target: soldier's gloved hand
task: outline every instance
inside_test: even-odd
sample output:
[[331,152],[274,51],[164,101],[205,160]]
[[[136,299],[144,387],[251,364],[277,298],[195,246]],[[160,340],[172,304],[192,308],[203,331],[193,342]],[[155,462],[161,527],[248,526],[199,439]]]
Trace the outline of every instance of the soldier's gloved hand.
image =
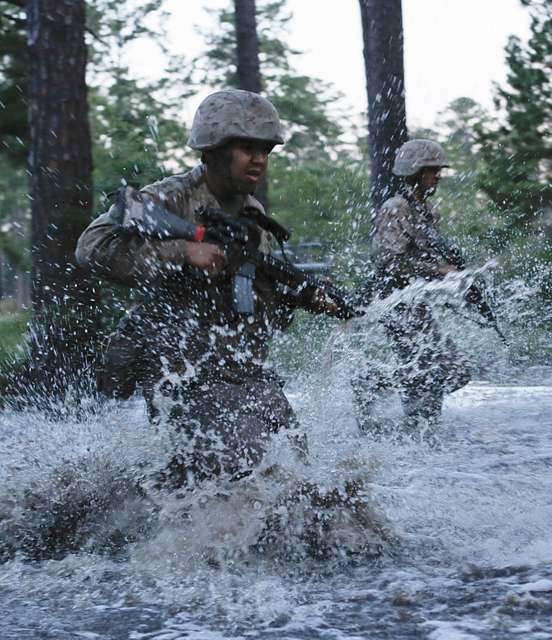
[[184,261],[189,265],[204,271],[208,275],[216,275],[222,271],[227,263],[226,254],[219,246],[209,243],[191,242],[185,241],[185,252]]

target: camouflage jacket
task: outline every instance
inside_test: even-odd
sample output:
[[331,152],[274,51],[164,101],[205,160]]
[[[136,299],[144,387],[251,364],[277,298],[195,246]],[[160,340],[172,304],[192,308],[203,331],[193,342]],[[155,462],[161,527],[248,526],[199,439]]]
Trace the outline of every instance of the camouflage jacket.
[[429,204],[422,205],[402,194],[397,194],[385,202],[376,216],[374,232],[372,238],[372,256],[378,277],[386,293],[395,288],[402,288],[415,278],[435,279],[440,276],[439,267],[443,262],[442,256],[431,243],[431,234],[437,234],[440,216],[436,207]]
[[[238,381],[244,375],[259,373],[267,356],[269,339],[275,330],[285,328],[292,319],[292,309],[305,303],[289,295],[259,272],[255,278],[256,309],[252,316],[239,315],[233,310],[232,274],[227,270],[211,278],[200,276],[188,268],[174,268],[175,257],[181,255],[183,245],[181,240],[151,240],[122,233],[118,229],[114,207],[100,216],[87,228],[79,239],[76,251],[77,261],[114,281],[138,288],[140,301],[120,327],[121,340],[115,340],[125,367],[141,368],[141,377],[149,372],[155,376],[162,370],[177,373],[187,378],[202,380],[211,375]],[[144,193],[158,199],[174,214],[195,223],[199,207],[221,207],[216,198],[209,190],[205,181],[203,164],[185,174],[172,176],[144,188]],[[259,250],[269,253],[270,235],[259,228]],[[246,196],[244,207],[264,212],[262,205],[252,196]],[[130,347],[139,351],[139,362],[134,362],[127,352]]]

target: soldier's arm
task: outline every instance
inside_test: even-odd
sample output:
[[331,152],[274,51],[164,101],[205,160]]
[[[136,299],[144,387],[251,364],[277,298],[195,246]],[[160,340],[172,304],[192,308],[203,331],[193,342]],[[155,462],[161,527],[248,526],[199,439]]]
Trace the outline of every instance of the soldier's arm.
[[[162,260],[158,243],[149,241],[123,233],[119,226],[115,204],[110,209],[92,222],[79,238],[75,254],[78,263],[113,281],[132,286],[140,282],[154,279],[158,273]],[[176,254],[179,247],[174,247]]]
[[[223,266],[225,259],[224,252],[214,245],[193,243],[185,240],[162,240],[147,239],[125,233],[121,230],[117,208],[114,204],[107,212],[97,218],[84,232],[79,239],[76,250],[76,258],[79,264],[91,268],[105,277],[114,281],[131,286],[154,280],[165,272],[179,268],[184,265],[191,265],[209,272],[214,272]],[[150,197],[159,197],[154,185],[143,192]],[[170,203],[173,210],[178,204],[164,197],[164,204]]]

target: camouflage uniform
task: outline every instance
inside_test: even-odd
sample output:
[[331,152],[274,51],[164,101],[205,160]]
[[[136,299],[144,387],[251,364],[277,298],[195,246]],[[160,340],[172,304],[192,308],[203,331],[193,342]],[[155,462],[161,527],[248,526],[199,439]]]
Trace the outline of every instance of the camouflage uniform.
[[[440,414],[444,393],[457,390],[470,381],[469,365],[450,337],[442,334],[427,304],[399,302],[382,320],[399,364],[391,379],[384,378],[375,371],[368,372],[352,381],[361,420],[360,425],[367,427],[370,423],[370,407],[377,391],[392,386],[400,389],[407,421],[412,427],[419,423],[420,418],[433,422]],[[386,297],[395,290],[404,288],[418,278],[429,280],[443,277],[438,268],[445,262],[430,240],[432,234],[438,233],[440,215],[438,209],[426,201],[423,205],[415,199],[410,188],[406,184],[404,189],[384,203],[376,217],[372,243],[372,254],[380,297]],[[410,175],[397,169],[398,161],[394,171],[399,175]],[[426,159],[418,170],[425,166],[434,166]],[[439,157],[435,166],[445,166]]]
[[[233,305],[231,266],[216,276],[207,277],[191,267],[175,268],[176,257],[182,250],[182,242],[177,240],[151,240],[121,233],[118,227],[115,206],[95,220],[80,238],[76,253],[78,261],[111,279],[130,286],[139,286],[141,300],[112,337],[107,352],[102,385],[107,392],[124,397],[132,393],[137,382],[143,389],[151,419],[158,424],[167,423],[174,437],[176,453],[166,472],[175,485],[190,483],[221,472],[237,477],[259,461],[271,434],[295,424],[294,414],[282,390],[282,382],[265,367],[269,340],[275,331],[286,328],[292,320],[292,310],[299,305],[309,309],[309,301],[291,295],[258,272],[254,279],[255,313],[246,316],[235,311]],[[173,176],[144,188],[142,193],[161,202],[171,212],[191,222],[198,222],[198,211],[203,207],[222,208],[205,183],[205,166],[199,165],[187,174]],[[264,215],[264,208],[252,195],[246,195],[241,215]],[[270,235],[259,227],[258,249],[269,252]]]

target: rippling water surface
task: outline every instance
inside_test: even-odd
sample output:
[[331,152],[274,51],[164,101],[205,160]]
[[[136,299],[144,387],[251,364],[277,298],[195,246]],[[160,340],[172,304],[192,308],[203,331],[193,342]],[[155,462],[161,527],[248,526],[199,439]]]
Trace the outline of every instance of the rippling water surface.
[[[436,443],[388,438],[378,441],[356,432],[348,384],[334,384],[331,377],[296,385],[290,395],[310,436],[310,465],[292,464],[284,442],[277,442],[270,456],[276,466],[240,483],[207,486],[193,495],[172,496],[151,488],[146,497],[136,488],[145,470],[162,459],[168,444],[148,426],[142,404],[109,405],[82,418],[49,419],[38,413],[7,413],[0,419],[2,563],[0,567],[1,640],[42,639],[154,640],[245,638],[427,638],[438,640],[552,638],[552,370],[543,367],[510,372],[508,383],[476,381],[448,398]],[[67,529],[61,541],[52,533],[61,522]],[[399,408],[388,404],[389,421]]]

